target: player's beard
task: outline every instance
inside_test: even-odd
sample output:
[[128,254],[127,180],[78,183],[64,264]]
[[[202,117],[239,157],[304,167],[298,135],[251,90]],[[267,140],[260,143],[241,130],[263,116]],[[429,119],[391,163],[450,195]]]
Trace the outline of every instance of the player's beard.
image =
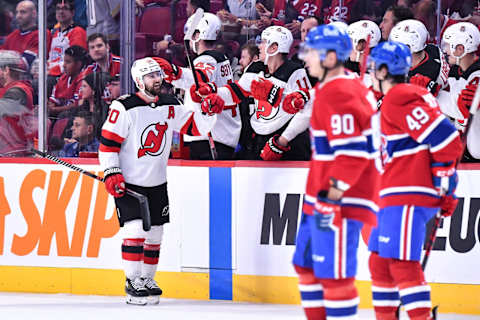
[[150,95],[155,97],[156,96],[160,95],[161,91],[161,82],[157,82],[150,86],[146,86],[145,91]]

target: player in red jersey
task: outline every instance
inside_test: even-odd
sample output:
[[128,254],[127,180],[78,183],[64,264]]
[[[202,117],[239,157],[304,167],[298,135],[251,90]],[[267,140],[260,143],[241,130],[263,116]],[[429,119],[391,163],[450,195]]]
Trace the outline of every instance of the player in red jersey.
[[381,178],[380,195],[380,210],[378,214],[378,227],[372,230],[369,242],[370,257],[369,264],[372,280],[373,303],[377,320],[397,320],[395,313],[401,301],[410,319],[421,320],[435,319],[435,315],[431,315],[430,287],[426,283],[423,271],[419,262],[425,237],[427,223],[441,207],[443,216],[449,216],[454,212],[457,202],[454,194],[457,182],[456,162],[462,151],[462,145],[457,131],[449,121],[441,112],[436,99],[424,88],[405,83],[411,63],[410,49],[404,44],[397,42],[381,42],[371,53],[373,85],[376,90],[381,90],[384,96],[381,108],[382,156],[384,171]]
[[376,218],[378,194],[379,172],[376,166],[379,160],[378,148],[380,144],[379,127],[375,116],[376,107],[373,95],[353,73],[347,72],[343,65],[352,50],[351,40],[345,31],[331,25],[323,25],[312,29],[308,34],[305,43],[307,51],[304,55],[306,65],[312,75],[318,77],[319,81],[316,86],[310,125],[312,152],[301,221],[298,233],[293,263],[299,277],[299,289],[305,313],[308,319],[352,319],[356,316],[359,298],[354,282],[356,273],[357,261],[356,255],[361,227],[365,224],[375,225]]

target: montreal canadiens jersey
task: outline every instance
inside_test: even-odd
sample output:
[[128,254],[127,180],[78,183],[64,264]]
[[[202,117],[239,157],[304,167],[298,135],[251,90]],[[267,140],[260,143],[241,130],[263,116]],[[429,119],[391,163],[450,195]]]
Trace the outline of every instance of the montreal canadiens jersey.
[[172,132],[177,131],[181,133],[192,135],[206,134],[215,123],[216,115],[209,116],[187,110],[173,95],[161,95],[156,102],[147,103],[137,95],[126,95],[112,102],[108,116],[102,128],[101,138],[99,150],[99,161],[103,170],[113,167],[120,167],[126,182],[132,184],[145,187],[157,186],[166,182],[166,171],[172,140]]
[[432,182],[431,166],[432,162],[456,162],[463,149],[458,132],[446,117],[442,114],[435,97],[423,88],[408,84],[398,84],[388,91],[383,100],[381,111],[382,148],[382,158],[384,166],[380,192],[381,206],[414,205],[428,207],[438,207],[440,203],[440,197]]
[[86,37],[86,33],[84,29],[78,26],[73,25],[62,31],[59,28],[54,30],[52,38],[48,62],[48,71],[49,75],[56,76],[60,76],[64,71],[63,62],[64,64],[64,56],[65,50],[74,45],[77,45],[87,49]]
[[448,84],[448,77],[450,68],[444,56],[439,47],[432,44],[428,44],[424,50],[425,54],[425,58],[416,66],[409,71],[408,76],[408,80],[416,74],[420,74],[427,77],[431,79],[431,80],[427,86],[428,90],[433,93],[436,92],[437,88],[444,89]]
[[344,193],[342,199],[342,216],[369,224],[375,225],[378,208],[378,190],[380,178],[380,130],[378,116],[376,112],[376,102],[371,92],[361,82],[354,74],[338,76],[316,85],[316,89],[310,125],[312,156],[307,181],[306,192],[303,209],[304,213],[311,214],[319,192],[328,190],[330,186],[330,179],[336,179]]
[[450,71],[448,81],[448,86],[445,90],[441,90],[437,98],[438,102],[443,113],[452,118],[463,120],[464,118],[458,107],[458,98],[462,90],[469,84],[473,84],[475,85],[480,83],[480,59],[476,61],[464,72],[457,66],[453,66]]
[[80,89],[82,81],[89,72],[90,74],[90,69],[85,69],[74,78],[71,77],[64,73],[58,80],[54,87],[51,95],[49,99],[54,102],[58,106],[63,106],[69,104],[77,105],[80,98]]
[[[225,55],[215,50],[207,50],[195,58],[193,62],[198,73],[200,82],[211,82],[215,83],[217,87],[222,87],[233,81],[233,76],[231,67],[229,61]],[[217,115],[217,122],[211,131],[212,139],[235,149],[239,141],[241,126],[241,121],[238,104],[234,103],[225,103],[224,111]],[[182,78],[171,82],[175,87],[185,89],[185,105],[189,107],[197,105],[191,101],[190,92],[190,87],[195,84],[191,70],[186,68],[182,68]],[[184,141],[201,140],[208,140],[206,135],[201,137],[189,137]]]
[[285,125],[294,115],[285,112],[281,106],[286,95],[303,88],[310,89],[311,87],[307,74],[303,66],[287,59],[274,73],[269,74],[266,65],[259,61],[252,64],[237,82],[218,89],[218,94],[224,99],[226,104],[241,100],[240,95],[250,96],[252,80],[256,80],[265,79],[284,89],[282,99],[278,107],[273,107],[268,101],[263,101],[255,100],[255,111],[249,120],[255,133],[262,135],[268,135],[276,131]]

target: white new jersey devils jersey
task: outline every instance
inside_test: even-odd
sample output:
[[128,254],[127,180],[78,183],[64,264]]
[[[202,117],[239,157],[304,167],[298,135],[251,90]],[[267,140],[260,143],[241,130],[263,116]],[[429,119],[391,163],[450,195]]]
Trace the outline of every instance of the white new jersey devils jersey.
[[[231,67],[229,61],[225,55],[217,51],[209,50],[195,58],[193,62],[198,73],[200,82],[213,82],[219,87],[225,86],[233,81],[233,76]],[[217,115],[217,121],[211,132],[214,141],[217,141],[233,148],[236,148],[240,136],[241,122],[238,105],[233,103],[225,105],[223,112]],[[172,81],[172,85],[185,90],[185,105],[191,109],[192,103],[190,96],[190,87],[195,84],[191,70],[186,68],[182,68],[182,76],[179,80]],[[200,137],[190,137],[185,141],[200,140],[207,140],[206,136]]]
[[161,95],[156,102],[147,103],[137,95],[126,95],[111,103],[108,116],[102,128],[101,141],[99,149],[99,161],[103,170],[113,167],[120,167],[126,182],[132,184],[145,187],[157,186],[166,182],[166,169],[172,142],[172,132],[176,131],[190,135],[198,135],[205,134],[210,131],[215,122],[216,116],[210,116],[188,110],[172,95]]
[[[268,74],[267,66],[260,62],[254,62],[236,83],[240,87],[243,92],[251,92],[252,81],[255,80],[265,79],[284,89],[281,102],[278,107],[274,107],[266,101],[261,101],[255,100],[255,111],[250,119],[251,125],[253,129],[257,134],[264,135],[268,135],[283,127],[294,115],[285,112],[281,106],[286,95],[303,88],[310,89],[311,87],[307,74],[303,66],[294,62],[288,60],[283,64],[272,74]],[[235,93],[234,86],[228,84],[227,87],[218,89],[218,94],[228,103],[235,101],[239,97],[234,97]]]

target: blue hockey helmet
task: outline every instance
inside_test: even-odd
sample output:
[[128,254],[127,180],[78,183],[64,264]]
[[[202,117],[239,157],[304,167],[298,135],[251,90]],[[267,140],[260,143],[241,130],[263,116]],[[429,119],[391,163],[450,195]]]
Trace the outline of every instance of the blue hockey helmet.
[[305,39],[304,47],[318,50],[320,54],[320,60],[324,60],[328,51],[335,51],[338,59],[343,61],[347,59],[352,49],[352,45],[351,40],[345,30],[342,30],[336,26],[330,24],[328,25],[322,25],[312,28],[308,33]]
[[402,43],[392,41],[380,42],[370,53],[369,61],[375,63],[375,69],[378,70],[382,65],[386,65],[388,69],[388,73],[392,75],[406,75],[411,67],[411,52],[408,46]]

